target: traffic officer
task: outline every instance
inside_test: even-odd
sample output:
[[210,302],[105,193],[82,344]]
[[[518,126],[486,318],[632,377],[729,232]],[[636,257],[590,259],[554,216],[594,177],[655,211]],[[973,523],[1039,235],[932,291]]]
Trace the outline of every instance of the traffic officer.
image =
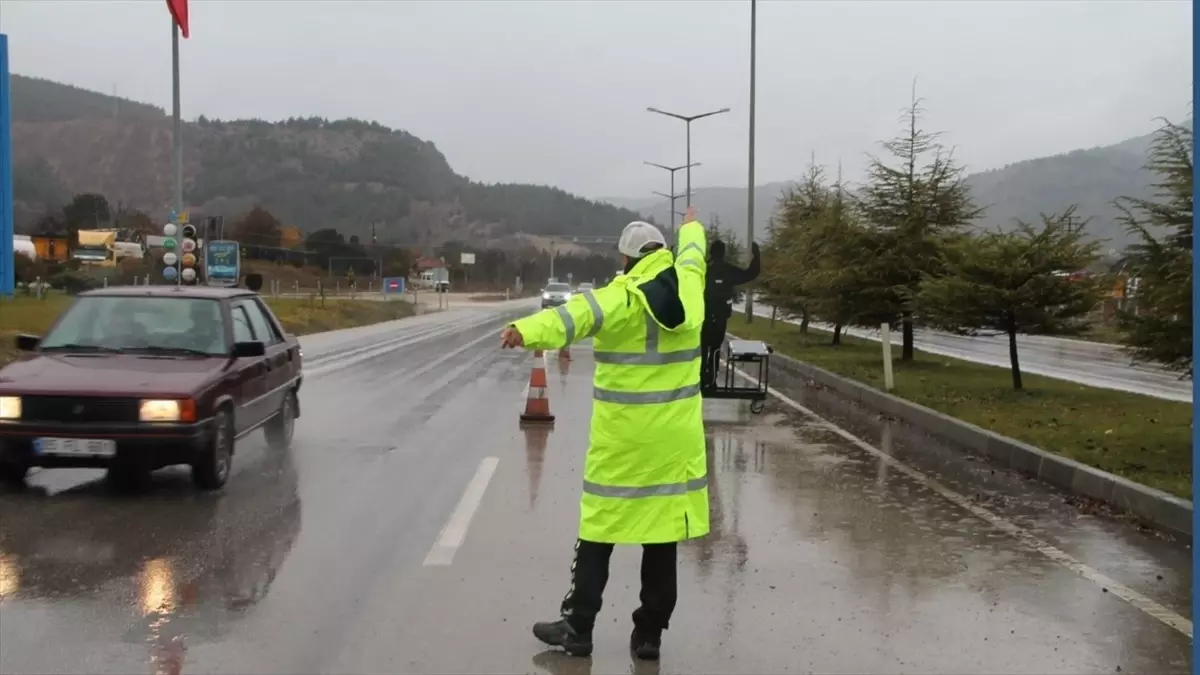
[[608,577],[609,560],[615,544],[642,544],[640,607],[634,612],[630,648],[639,659],[658,659],[662,632],[667,628],[677,600],[676,566],[677,542],[701,537],[709,533],[709,508],[702,403],[699,393],[700,330],[703,323],[706,233],[690,208],[679,233],[679,256],[672,255],[661,232],[651,224],[635,221],[625,227],[617,246],[624,259],[624,271],[605,287],[573,296],[565,305],[542,311],[512,324],[502,333],[502,347],[553,350],[587,338],[594,338],[594,399],[570,589],[561,604],[559,621],[535,623],[532,631],[538,639],[578,657],[592,654],[592,633]]
[[760,274],[760,250],[757,243],[752,243],[752,259],[748,268],[741,269],[725,260],[726,247],[723,241],[717,239],[710,245],[705,290],[705,321],[702,331],[702,382],[706,387],[715,385],[719,369],[719,352],[725,338],[728,320],[732,314],[732,305],[737,286],[752,282]]

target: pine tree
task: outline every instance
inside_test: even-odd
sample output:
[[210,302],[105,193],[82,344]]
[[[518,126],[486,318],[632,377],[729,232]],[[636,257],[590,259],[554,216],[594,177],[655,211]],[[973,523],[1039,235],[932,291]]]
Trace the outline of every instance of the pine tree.
[[961,168],[938,142],[938,134],[925,131],[920,125],[922,109],[914,91],[912,102],[904,113],[906,129],[903,135],[883,144],[895,162],[892,166],[879,158],[871,158],[866,183],[861,191],[859,202],[864,218],[877,234],[881,254],[872,263],[882,298],[891,308],[883,318],[888,321],[901,320],[903,340],[901,360],[908,361],[913,359],[913,314],[922,276],[938,274],[942,247],[961,234],[963,227],[983,213],[973,202]]
[[871,321],[870,317],[878,314],[878,295],[870,261],[878,256],[872,230],[863,225],[860,211],[847,194],[840,180],[829,187],[820,211],[814,213],[806,233],[808,258],[805,262],[806,287],[813,313],[834,324],[832,344],[840,345],[843,329],[849,325]]
[[812,272],[810,264],[813,256],[809,255],[809,245],[813,243],[811,230],[816,220],[824,211],[829,198],[824,169],[812,163],[803,179],[782,193],[768,231],[770,237],[761,251],[762,260],[759,284],[767,302],[787,314],[801,316],[801,332],[807,332],[809,317],[808,303],[810,296],[805,284]]
[[1099,258],[1099,242],[1086,239],[1086,221],[1079,222],[1072,207],[1060,215],[1043,216],[1039,227],[1018,221],[1016,230],[1011,232],[986,232],[976,236],[964,236],[946,246],[941,257],[941,275],[923,280],[918,298],[923,317],[933,325],[961,334],[973,335],[985,332],[1007,334],[1013,386],[1017,391],[1023,388],[1017,342],[1017,333],[1060,335],[1078,334],[1088,327],[1083,319],[1100,301],[1101,283],[1092,277],[1076,275]]
[[1134,300],[1136,309],[1119,316],[1119,326],[1126,349],[1136,361],[1157,363],[1191,378],[1193,374],[1192,330],[1193,236],[1193,131],[1165,120],[1152,145],[1146,167],[1158,176],[1151,199],[1122,197],[1114,203],[1123,213],[1121,220],[1127,230],[1138,238],[1138,242],[1128,248],[1131,277],[1137,279]]

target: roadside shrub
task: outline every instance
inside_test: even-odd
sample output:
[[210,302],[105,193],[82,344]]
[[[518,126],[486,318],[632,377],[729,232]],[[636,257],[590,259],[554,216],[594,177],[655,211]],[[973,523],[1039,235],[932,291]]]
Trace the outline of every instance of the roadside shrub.
[[53,288],[60,289],[65,293],[73,295],[91,289],[100,287],[103,283],[77,272],[63,271],[47,280]]

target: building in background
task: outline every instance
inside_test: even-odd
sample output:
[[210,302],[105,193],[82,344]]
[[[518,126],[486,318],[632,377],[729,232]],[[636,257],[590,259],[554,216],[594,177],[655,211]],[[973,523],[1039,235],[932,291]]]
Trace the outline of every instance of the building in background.
[[30,237],[35,248],[38,259],[45,261],[50,261],[63,263],[70,259],[72,244],[69,234],[63,233],[55,234],[35,234]]

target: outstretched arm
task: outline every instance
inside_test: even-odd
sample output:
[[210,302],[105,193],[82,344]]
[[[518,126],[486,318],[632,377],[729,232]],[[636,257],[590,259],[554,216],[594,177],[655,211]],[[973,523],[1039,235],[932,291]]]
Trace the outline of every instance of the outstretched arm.
[[611,322],[613,313],[623,304],[626,291],[621,287],[607,286],[600,289],[573,295],[567,303],[555,308],[546,309],[515,322],[511,327],[520,335],[520,342],[511,344],[505,342],[504,346],[522,346],[528,349],[554,350],[563,348],[578,341],[595,336],[603,328],[607,316]]
[[743,285],[753,281],[760,275],[760,250],[757,243],[752,243],[752,258],[749,266],[744,270],[731,265],[730,269],[731,283],[734,285]]

